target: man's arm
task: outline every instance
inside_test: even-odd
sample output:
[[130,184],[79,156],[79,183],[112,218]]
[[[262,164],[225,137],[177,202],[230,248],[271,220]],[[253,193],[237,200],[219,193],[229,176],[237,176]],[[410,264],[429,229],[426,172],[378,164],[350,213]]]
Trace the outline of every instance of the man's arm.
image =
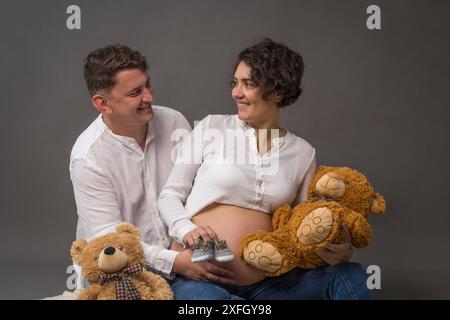
[[82,236],[88,241],[107,233],[115,230],[116,226],[123,221],[117,197],[112,183],[108,177],[101,172],[94,164],[83,158],[84,159],[76,159],[71,162],[70,169],[70,174],[74,191],[74,195],[77,209]]
[[192,251],[191,249],[186,249],[178,253],[175,259],[173,266],[173,272],[183,275],[185,278],[195,280],[205,281],[220,282],[226,284],[233,285],[237,284],[234,278],[235,274],[231,271],[219,265],[208,262],[194,263],[191,261]]
[[[96,166],[85,159],[76,159],[71,162],[70,172],[81,230],[85,239],[89,241],[107,233],[114,231],[117,225],[124,221],[121,214],[120,205],[113,184],[107,176]],[[147,262],[150,268],[166,276],[170,275],[177,252],[172,251],[162,247],[163,246],[149,244],[142,242]]]

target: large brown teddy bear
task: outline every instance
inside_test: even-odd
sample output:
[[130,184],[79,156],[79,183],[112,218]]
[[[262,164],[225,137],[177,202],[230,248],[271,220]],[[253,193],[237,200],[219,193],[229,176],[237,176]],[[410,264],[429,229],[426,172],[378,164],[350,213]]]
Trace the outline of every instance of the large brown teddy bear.
[[306,269],[319,267],[327,263],[314,252],[331,243],[337,244],[342,243],[345,238],[345,233],[340,226],[344,224],[350,232],[353,246],[357,248],[364,248],[370,243],[372,232],[367,220],[369,213],[380,214],[385,211],[385,202],[383,197],[375,191],[364,175],[357,171],[346,167],[331,167],[321,166],[317,170],[309,186],[307,202],[300,204],[293,208],[286,204],[275,211],[272,218],[273,232],[259,230],[244,237],[241,241],[241,254],[246,262],[260,270],[269,276],[277,276],[287,272],[296,267]]
[[173,300],[172,290],[166,281],[160,276],[145,270],[145,259],[143,250],[140,240],[140,231],[130,223],[122,223],[117,226],[116,232],[112,232],[88,242],[84,240],[74,241],[71,248],[71,254],[74,261],[82,267],[84,277],[91,285],[79,294],[78,299],[83,300]]

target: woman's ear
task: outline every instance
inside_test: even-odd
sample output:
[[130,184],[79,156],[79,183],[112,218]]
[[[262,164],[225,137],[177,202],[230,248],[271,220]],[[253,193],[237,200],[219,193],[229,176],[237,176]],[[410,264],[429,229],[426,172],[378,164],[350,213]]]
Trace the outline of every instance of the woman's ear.
[[273,92],[268,96],[267,100],[274,103],[278,105],[282,100],[283,99],[283,95],[279,93],[275,92]]
[[283,95],[279,93],[275,93],[275,101],[277,104],[281,102],[283,98]]

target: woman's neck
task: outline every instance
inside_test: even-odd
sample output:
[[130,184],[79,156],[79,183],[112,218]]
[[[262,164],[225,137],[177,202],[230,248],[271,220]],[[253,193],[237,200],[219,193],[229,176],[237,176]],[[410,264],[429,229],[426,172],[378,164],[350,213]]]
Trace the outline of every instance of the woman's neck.
[[264,122],[261,123],[247,122],[249,126],[255,129],[255,133],[257,142],[258,152],[262,155],[266,153],[271,150],[272,146],[272,139],[285,136],[286,134],[286,130],[279,127],[278,119],[279,118]]
[[256,130],[263,129],[269,130],[272,129],[279,129],[279,125],[278,118],[274,119],[272,119],[264,121],[258,122],[251,121],[247,122],[248,125]]
[[253,122],[246,122],[248,123],[246,124],[255,129],[256,135],[259,140],[259,138],[260,134],[263,138],[264,137],[269,140],[272,138],[272,133],[275,133],[278,137],[282,137],[286,134],[286,130],[281,128],[279,125],[278,118],[274,119],[273,119],[263,122],[259,123]]

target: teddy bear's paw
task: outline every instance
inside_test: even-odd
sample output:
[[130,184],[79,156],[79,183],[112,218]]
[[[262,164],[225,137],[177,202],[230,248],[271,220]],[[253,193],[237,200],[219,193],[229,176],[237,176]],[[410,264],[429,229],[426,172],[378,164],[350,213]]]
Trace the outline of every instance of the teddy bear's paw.
[[304,218],[297,231],[297,236],[302,244],[309,245],[318,244],[328,236],[332,228],[333,224],[333,215],[331,211],[325,207],[321,207],[323,208],[318,208],[312,211]]
[[243,257],[246,262],[256,268],[265,272],[273,273],[277,271],[282,265],[282,258],[280,254],[276,248],[270,244],[266,242],[259,240],[254,240],[247,244],[243,252]]

